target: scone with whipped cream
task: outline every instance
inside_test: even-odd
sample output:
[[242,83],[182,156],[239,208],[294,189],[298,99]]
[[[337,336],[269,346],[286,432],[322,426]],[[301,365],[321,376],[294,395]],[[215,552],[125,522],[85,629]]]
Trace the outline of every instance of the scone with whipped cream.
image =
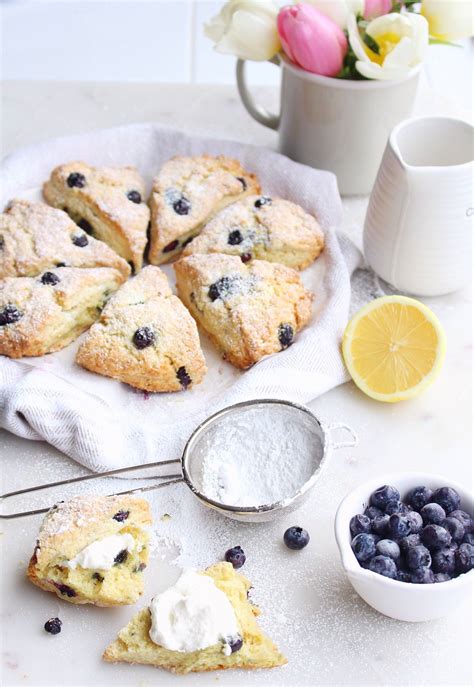
[[44,590],[52,592],[65,601],[76,604],[90,603],[99,606],[127,605],[135,603],[143,592],[143,573],[148,561],[148,534],[146,529],[152,522],[149,504],[145,499],[129,496],[78,496],[54,506],[46,515],[42,524],[36,546],[28,567],[27,575],[31,582]]
[[149,209],[145,201],[145,188],[143,180],[135,167],[107,167],[95,168],[83,162],[76,161],[56,167],[52,172],[49,180],[44,184],[43,193],[48,203],[63,210],[85,231],[108,245],[131,265],[136,273],[141,269],[147,240],[147,232],[150,216]]
[[62,349],[74,340],[98,318],[102,309],[110,294],[117,290],[123,281],[123,274],[114,269],[106,268],[80,268],[61,267],[46,271],[37,277],[25,277],[7,278],[0,281],[0,354],[15,358],[26,356],[39,356]]
[[181,674],[222,669],[246,669],[269,668],[280,666],[287,662],[276,646],[261,630],[256,620],[261,611],[249,601],[247,593],[251,586],[249,580],[235,571],[230,563],[217,563],[201,573],[191,570],[185,571],[174,586],[167,589],[152,600],[150,607],[141,610],[119,634],[117,639],[107,648],[103,656],[106,661],[148,664]]
[[88,370],[117,379],[134,387],[148,391],[165,392],[185,390],[202,381],[207,369],[200,345],[198,332],[194,320],[179,299],[172,293],[165,275],[158,267],[147,266],[135,277],[122,286],[106,305],[98,321],[92,326],[78,351],[76,361]]
[[66,213],[42,203],[32,202],[25,200],[12,200],[0,217],[0,278],[23,276],[33,277],[55,267],[62,266],[91,268],[92,267],[111,267],[122,273],[124,279],[130,275],[129,264],[104,243],[89,236],[71,220]]
[[182,259],[175,264],[178,294],[193,316],[227,360],[239,368],[246,369],[265,356],[286,349],[292,344],[297,332],[310,322],[312,311],[312,294],[303,286],[299,274],[292,269],[280,264],[257,260],[244,264],[239,257],[219,254],[196,254]]
[[193,157],[175,157],[165,163],[154,182],[150,201],[151,217],[150,245],[148,258],[151,263],[157,265],[171,261],[179,254],[189,241],[197,235],[205,223],[225,206],[250,194],[258,193],[260,189],[256,176],[246,171],[239,161],[224,156],[214,157],[204,155]]
[[225,208],[204,227],[201,233],[188,244],[183,252],[184,256],[199,253],[219,253],[239,256],[243,262],[258,259],[281,263],[297,270],[305,269],[320,255],[324,246],[324,236],[315,218],[303,210],[299,205],[283,199],[274,197],[252,195]]

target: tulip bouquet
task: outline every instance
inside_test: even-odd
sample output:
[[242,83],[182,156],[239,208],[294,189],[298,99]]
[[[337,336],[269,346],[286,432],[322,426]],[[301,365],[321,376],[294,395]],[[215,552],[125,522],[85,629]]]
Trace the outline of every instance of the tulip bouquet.
[[346,0],[309,0],[280,8],[274,0],[228,0],[219,14],[205,26],[205,34],[214,41],[217,52],[235,55],[243,59],[258,61],[271,59],[282,50],[291,61],[306,71],[325,76],[352,79],[401,79],[412,69],[422,62],[429,42],[446,43],[473,35],[473,17],[471,0]]

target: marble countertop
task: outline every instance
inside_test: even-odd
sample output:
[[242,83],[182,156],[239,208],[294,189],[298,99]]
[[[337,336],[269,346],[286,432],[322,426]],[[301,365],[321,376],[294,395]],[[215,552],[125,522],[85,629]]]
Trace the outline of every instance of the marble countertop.
[[[221,556],[223,543],[244,545],[250,554],[246,569],[265,607],[267,598],[282,611],[271,616],[272,627],[266,625],[289,658],[289,665],[280,670],[241,675],[230,671],[214,675],[196,675],[179,678],[144,667],[103,665],[99,658],[105,645],[131,615],[131,609],[101,609],[72,607],[31,587],[24,579],[24,569],[34,544],[39,518],[0,523],[3,675],[3,685],[137,685],[162,684],[225,685],[469,685],[472,681],[472,648],[471,604],[455,610],[449,618],[426,624],[403,624],[384,617],[369,608],[352,590],[340,567],[332,529],[334,514],[340,500],[350,488],[380,473],[415,471],[444,474],[465,484],[472,482],[471,449],[471,307],[469,289],[449,296],[425,300],[440,318],[447,332],[448,354],[441,376],[422,397],[400,405],[383,405],[365,397],[349,382],[309,404],[324,420],[343,421],[353,427],[361,439],[357,448],[335,452],[313,495],[300,511],[272,524],[249,528],[206,513],[202,532],[217,528],[219,537],[212,537],[209,555]],[[276,147],[276,136],[250,119],[239,103],[234,87],[157,84],[9,82],[3,84],[2,154],[50,137],[139,121],[153,121],[199,133]],[[84,470],[47,444],[26,441],[0,430],[0,451],[3,491],[80,474]],[[313,543],[297,558],[277,545],[285,528],[298,523],[310,530]],[[366,198],[344,199],[344,230],[359,243],[366,202]],[[143,604],[176,572],[167,560],[155,560],[149,570]],[[424,88],[417,112],[456,114],[449,102]],[[42,629],[44,621],[57,614],[65,621],[62,634],[56,637],[47,636]],[[260,98],[275,108],[277,95],[273,88],[262,88]],[[187,502],[176,517],[186,518],[185,527],[193,525]],[[155,497],[159,507],[164,507],[173,496]]]

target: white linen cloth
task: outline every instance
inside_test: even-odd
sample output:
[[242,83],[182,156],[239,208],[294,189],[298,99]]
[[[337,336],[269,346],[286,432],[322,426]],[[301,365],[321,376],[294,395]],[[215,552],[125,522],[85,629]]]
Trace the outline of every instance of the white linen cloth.
[[[279,398],[305,403],[348,379],[340,353],[341,336],[347,322],[351,295],[350,277],[361,261],[360,252],[346,239],[335,235],[341,220],[342,210],[335,177],[330,173],[312,169],[266,149],[223,140],[197,138],[152,124],[139,124],[59,139],[23,149],[6,158],[0,171],[2,207],[12,198],[20,196],[40,201],[40,188],[54,166],[74,160],[84,160],[95,165],[136,165],[148,183],[163,163],[173,155],[222,154],[238,158],[248,170],[257,173],[267,195],[278,195],[298,203],[316,216],[325,234],[326,246],[323,255],[301,275],[305,285],[315,293],[313,320],[288,350],[263,360],[248,371],[242,372],[221,360],[203,335],[201,339],[209,370],[204,382],[188,392],[169,394],[145,394],[118,382],[86,371],[74,364],[74,356],[81,339],[60,352],[38,358],[13,360],[0,356],[0,426],[26,439],[45,440],[91,470],[101,471],[179,456],[190,433],[207,416],[233,403],[256,398]],[[170,282],[174,284],[173,269],[166,267]]]

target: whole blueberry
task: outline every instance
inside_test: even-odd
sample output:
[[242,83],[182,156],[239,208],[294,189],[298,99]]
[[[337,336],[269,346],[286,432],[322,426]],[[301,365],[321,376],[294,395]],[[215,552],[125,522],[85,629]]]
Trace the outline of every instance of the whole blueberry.
[[421,538],[418,532],[415,534],[410,534],[407,536],[400,539],[398,543],[402,553],[406,554],[410,548],[421,545]]
[[252,254],[247,252],[248,253],[245,253],[241,254],[240,258],[242,262],[244,264],[248,262],[252,259]]
[[397,575],[396,579],[399,581],[407,583],[411,582],[411,573],[405,570],[400,569],[397,571]]
[[237,245],[243,242],[243,238],[242,234],[239,229],[235,229],[230,232],[228,236],[228,244],[231,245]]
[[371,529],[371,520],[365,515],[359,514],[352,517],[350,521],[350,532],[353,537],[361,533],[370,533]]
[[461,499],[459,495],[453,488],[449,487],[442,487],[433,491],[432,501],[440,505],[448,514],[453,511],[459,508]]
[[455,549],[448,547],[434,552],[432,558],[432,568],[435,573],[446,573],[450,575],[454,574],[456,566],[455,559]]
[[53,635],[55,635],[61,632],[62,621],[59,618],[55,617],[54,618],[50,618],[44,625],[44,627],[45,631]]
[[377,555],[370,560],[369,568],[371,571],[384,576],[392,579],[396,579],[397,575],[397,568],[394,560],[390,557],[383,555]]
[[456,572],[460,574],[469,572],[474,566],[474,546],[468,543],[462,543],[456,551],[455,554]]
[[451,535],[453,541],[458,543],[462,541],[465,533],[465,529],[461,521],[450,516],[443,521],[442,520],[441,526],[448,530]]
[[407,516],[396,513],[390,516],[388,526],[388,532],[389,536],[393,539],[399,539],[406,536],[410,533],[410,524],[408,521]]
[[294,331],[292,326],[286,323],[279,324],[278,333],[278,338],[281,345],[282,349],[286,349],[292,344],[294,337]]
[[474,545],[474,533],[470,532],[466,532],[463,538],[463,543],[467,543],[473,545]]
[[390,516],[388,515],[382,515],[374,518],[371,522],[371,527],[373,532],[379,536],[384,537],[387,533],[388,529],[388,525]]
[[411,547],[407,550],[405,557],[406,563],[408,568],[413,571],[421,567],[429,567],[431,564],[431,556],[429,551],[426,547],[422,545]]
[[256,208],[260,208],[265,205],[270,205],[272,204],[272,200],[270,197],[266,196],[262,196],[255,201],[254,205]]
[[74,245],[78,247],[86,247],[89,243],[88,236],[84,233],[85,234],[81,234],[73,235],[71,239]]
[[400,558],[400,550],[399,546],[395,541],[388,539],[382,539],[376,543],[376,550],[377,554],[386,557],[392,558],[396,562],[398,562]]
[[408,494],[406,500],[408,504],[412,506],[415,510],[420,511],[422,507],[426,505],[431,499],[432,495],[432,490],[424,486],[417,486],[412,489]]
[[184,366],[182,366],[177,369],[176,375],[181,384],[182,388],[185,390],[191,385],[192,381],[192,380],[189,374]]
[[462,523],[464,527],[466,532],[470,532],[472,528],[472,519],[470,515],[466,512],[462,510],[459,509],[452,511],[449,515],[450,518],[455,518]]
[[372,520],[385,514],[383,512],[381,509],[370,505],[365,509],[364,514]]
[[17,307],[12,304],[7,304],[0,312],[0,326],[5,326],[9,324],[13,324],[20,320],[23,316],[23,314]]
[[118,522],[124,522],[129,517],[130,511],[119,510],[112,518]]
[[431,584],[435,582],[434,573],[430,568],[419,568],[411,573],[411,582],[417,584]]
[[413,510],[407,513],[406,516],[410,526],[411,533],[414,534],[420,532],[423,526],[423,521],[421,515],[417,512]]
[[139,192],[135,190],[131,190],[126,194],[128,199],[132,202],[136,204],[141,204],[142,200],[141,194]]
[[287,529],[284,534],[284,542],[288,548],[295,550],[299,550],[306,547],[309,542],[310,538],[309,533],[304,529],[300,527],[294,526]]
[[224,557],[227,562],[231,563],[234,569],[241,568],[244,564],[246,560],[245,554],[243,550],[240,546],[236,546],[231,548],[226,551]]
[[423,507],[420,511],[423,521],[425,525],[431,524],[435,524],[439,525],[446,517],[446,513],[440,505],[436,503],[429,503]]
[[375,536],[371,534],[362,533],[357,535],[352,539],[351,546],[356,557],[359,562],[366,562],[375,556],[376,552],[376,541]]
[[86,184],[86,177],[82,174],[77,172],[73,172],[68,176],[66,181],[68,186],[71,188],[75,187],[79,188],[83,188]]
[[449,581],[452,579],[450,575],[446,573],[442,573],[440,571],[439,573],[435,573],[434,578],[434,582],[437,583]]
[[41,283],[45,285],[53,285],[51,286],[57,285],[60,281],[60,280],[59,276],[58,276],[52,272],[48,271],[44,272],[40,279]]
[[422,541],[428,548],[433,550],[445,548],[451,543],[452,538],[450,533],[440,525],[430,524],[424,527],[421,533],[421,537]]
[[400,500],[395,499],[391,499],[393,500],[388,501],[386,505],[385,506],[384,512],[389,515],[390,515],[394,513],[401,513],[403,509],[403,505]]
[[155,340],[155,335],[152,329],[146,326],[137,329],[133,335],[132,339],[134,344],[137,349],[141,350],[152,345]]
[[188,215],[191,210],[191,202],[184,196],[182,196],[173,203],[173,208],[176,213],[180,215]]
[[384,510],[388,502],[393,500],[400,501],[400,494],[398,490],[394,487],[387,485],[385,485],[380,487],[373,492],[370,497],[370,504]]

